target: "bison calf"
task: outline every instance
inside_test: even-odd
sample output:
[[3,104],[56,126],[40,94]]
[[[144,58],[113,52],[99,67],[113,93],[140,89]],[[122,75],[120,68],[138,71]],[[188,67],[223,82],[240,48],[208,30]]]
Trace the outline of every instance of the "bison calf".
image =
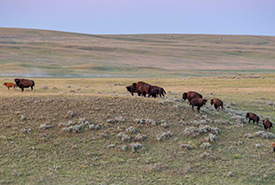
[[207,100],[205,99],[199,98],[195,98],[190,101],[190,105],[192,105],[192,109],[194,112],[194,106],[197,106],[198,114],[200,112],[200,108],[204,105],[206,105]]
[[271,121],[267,118],[264,120],[263,121],[264,128],[269,130],[270,131],[271,131],[271,127],[273,127],[273,125]]
[[197,98],[203,98],[202,95],[194,91],[189,91],[186,93],[187,92],[183,93],[182,98],[183,99],[185,100],[188,99],[189,103],[192,99]]
[[256,122],[258,126],[259,122],[259,118],[260,120],[259,116],[258,116],[255,114],[250,112],[246,114],[246,118],[249,118],[249,124],[252,119],[253,123],[255,123]]
[[213,98],[212,100],[211,98],[211,105],[213,105],[213,103],[216,110],[221,107],[222,111],[224,109],[223,106],[223,101],[221,101],[221,100],[217,98]]
[[15,83],[3,83],[3,86],[6,86],[8,89],[9,90],[11,86],[14,90],[15,92]]
[[20,89],[21,87],[22,93],[24,90],[24,88],[29,88],[30,86],[32,91],[35,84],[33,80],[23,79],[16,79],[14,80],[16,84]]

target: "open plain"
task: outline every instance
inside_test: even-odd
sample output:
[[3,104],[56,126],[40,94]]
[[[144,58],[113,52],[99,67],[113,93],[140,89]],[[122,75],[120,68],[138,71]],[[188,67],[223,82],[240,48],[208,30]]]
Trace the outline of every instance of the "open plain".
[[[16,76],[35,80],[34,92],[27,88],[23,94],[19,88],[14,91],[1,85],[0,90],[0,184],[275,184],[275,154],[271,148],[275,138],[274,127],[269,133],[262,127],[262,120],[268,117],[274,124],[275,120],[275,76],[274,72],[275,46],[274,37],[253,36],[166,35],[89,35],[38,30],[4,29],[0,28],[0,44],[1,84],[13,81]],[[167,93],[165,97],[149,98],[131,96],[125,87],[141,80],[164,88]],[[187,102],[182,100],[182,93],[190,90],[198,91],[208,100],[206,106],[201,109],[201,113],[193,112]],[[254,112],[260,116],[260,126],[248,122],[245,116],[247,112]],[[224,111],[214,109],[210,104],[210,99],[217,97],[224,101]]]

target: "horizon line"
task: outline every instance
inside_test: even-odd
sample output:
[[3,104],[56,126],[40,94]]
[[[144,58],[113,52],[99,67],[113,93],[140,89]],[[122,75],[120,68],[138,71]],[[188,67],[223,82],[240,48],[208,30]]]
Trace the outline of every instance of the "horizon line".
[[258,34],[260,35],[250,34],[241,34],[223,33],[219,34],[215,33],[180,33],[176,32],[172,33],[135,33],[97,33],[79,32],[63,30],[58,30],[46,29],[38,28],[20,27],[0,27],[0,29],[19,29],[34,30],[47,31],[58,32],[71,33],[76,34],[93,35],[216,35],[233,36],[260,36],[275,37],[275,35],[266,35]]

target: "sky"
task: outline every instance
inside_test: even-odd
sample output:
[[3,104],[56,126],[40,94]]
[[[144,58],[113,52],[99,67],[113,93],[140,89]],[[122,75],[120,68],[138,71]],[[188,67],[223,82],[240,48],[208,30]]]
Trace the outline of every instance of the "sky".
[[201,34],[219,34],[254,35],[270,35],[275,36],[275,0],[0,0],[0,27],[31,28],[64,31],[93,34],[127,34],[178,33]]

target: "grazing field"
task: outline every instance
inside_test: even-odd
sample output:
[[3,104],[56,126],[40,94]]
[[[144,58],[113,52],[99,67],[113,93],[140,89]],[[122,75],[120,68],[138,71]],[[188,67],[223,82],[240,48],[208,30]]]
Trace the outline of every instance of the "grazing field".
[[[264,131],[263,126],[256,126],[243,120],[243,115],[248,111],[256,112],[263,118],[268,117],[275,123],[275,74],[261,74],[259,75],[246,75],[214,77],[144,79],[136,78],[32,78],[36,83],[33,93],[28,89],[23,93],[17,88],[15,92],[3,86],[0,89],[0,140],[1,144],[0,157],[0,184],[139,184],[275,184],[275,154],[270,150],[274,139],[268,139],[258,136],[257,131]],[[151,84],[164,87],[168,95],[164,98],[147,98],[131,96],[124,87],[142,79]],[[186,102],[181,100],[182,92],[193,90],[200,92],[208,100],[207,106],[201,109],[201,113],[193,112]],[[225,111],[215,111],[209,104],[212,97],[217,97],[225,101]],[[0,79],[1,84],[5,82],[12,82],[13,78],[6,77]],[[273,127],[271,134],[275,133]]]
[[275,59],[275,37],[265,36],[243,36],[219,35],[166,34],[132,35],[94,35],[60,32],[43,30],[0,28],[0,63],[1,67],[0,76],[60,77],[162,77],[205,76],[214,76],[244,74],[257,74],[274,73],[275,69],[274,61]]

